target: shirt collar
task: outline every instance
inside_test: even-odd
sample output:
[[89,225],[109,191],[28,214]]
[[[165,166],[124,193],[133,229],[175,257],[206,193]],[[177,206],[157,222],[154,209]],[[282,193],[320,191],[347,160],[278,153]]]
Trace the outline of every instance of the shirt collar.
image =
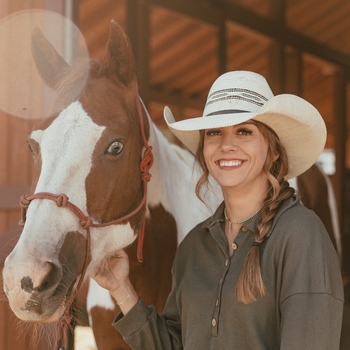
[[[300,196],[297,194],[295,194],[288,198],[289,199],[284,200],[280,208],[273,221],[271,229],[267,235],[269,237],[278,219],[282,214],[284,212],[295,205],[300,203]],[[202,227],[208,229],[216,224],[221,224],[225,220],[224,215],[224,211],[225,205],[224,200],[218,207],[214,213],[209,219],[204,222]],[[253,217],[242,224],[244,226],[251,231],[254,232],[256,228],[257,224],[261,218],[261,211]]]

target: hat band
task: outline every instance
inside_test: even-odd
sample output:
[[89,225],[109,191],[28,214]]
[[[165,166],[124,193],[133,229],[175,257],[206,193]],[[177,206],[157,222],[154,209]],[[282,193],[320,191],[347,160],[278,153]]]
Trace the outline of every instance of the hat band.
[[225,114],[243,113],[250,113],[250,111],[243,110],[229,109],[231,110],[226,110],[216,111],[208,114],[205,116],[211,116]]
[[223,102],[224,103],[230,100],[238,100],[261,107],[263,105],[269,100],[266,97],[254,91],[248,89],[234,88],[228,88],[215,91],[210,94],[207,99],[206,108],[210,105]]

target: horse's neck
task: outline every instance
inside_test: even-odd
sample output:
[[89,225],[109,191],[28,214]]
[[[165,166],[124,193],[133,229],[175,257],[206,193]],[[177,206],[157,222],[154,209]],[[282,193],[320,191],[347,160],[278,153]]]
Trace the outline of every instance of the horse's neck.
[[221,190],[216,186],[213,191],[209,191],[204,198],[209,208],[198,199],[195,193],[195,187],[200,175],[199,167],[195,165],[195,158],[190,152],[170,143],[166,138],[153,123],[150,119],[150,136],[149,143],[152,147],[152,151],[154,156],[154,163],[150,171],[152,175],[149,185],[148,202],[148,206],[155,206],[161,203],[174,217],[178,227],[178,238],[180,242],[186,233],[196,224],[205,219],[212,214],[222,199]]

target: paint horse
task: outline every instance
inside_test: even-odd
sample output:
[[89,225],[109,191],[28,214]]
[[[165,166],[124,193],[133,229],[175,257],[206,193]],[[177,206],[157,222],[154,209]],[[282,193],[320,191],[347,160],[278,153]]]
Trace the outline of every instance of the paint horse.
[[[194,167],[194,158],[189,152],[170,144],[149,118],[139,98],[133,56],[129,41],[120,27],[113,21],[111,25],[105,61],[91,61],[90,74],[83,91],[77,100],[70,101],[70,84],[81,77],[79,71],[68,65],[37,28],[33,34],[33,53],[38,69],[46,83],[57,91],[57,100],[62,106],[60,113],[49,117],[32,131],[28,140],[34,159],[35,173],[31,190],[33,194],[22,198],[24,228],[17,244],[6,260],[4,270],[4,288],[13,312],[23,321],[41,323],[54,323],[69,315],[67,308],[83,278],[106,258],[118,249],[126,247],[130,257],[131,271],[130,277],[140,295],[147,303],[154,304],[161,311],[171,287],[171,266],[178,243],[195,224],[212,213],[210,208],[215,208],[221,200],[220,191],[206,191],[206,205],[195,196],[194,189],[199,173]],[[95,320],[95,308],[89,304],[92,326],[98,328],[101,323]],[[117,332],[114,333],[113,348],[124,348]],[[103,335],[96,330],[97,344]],[[108,320],[109,328],[114,315],[114,310]],[[111,307],[116,308],[115,304],[110,300]]]
[[342,258],[342,242],[339,224],[339,219],[335,194],[330,179],[323,171],[321,165],[315,163],[312,167],[298,177],[297,181],[292,184],[301,197],[303,204],[307,207],[315,211],[316,214],[321,218],[323,223],[327,230],[340,259]]
[[[206,193],[206,202],[209,208],[195,197],[194,188],[198,178],[193,156],[188,152],[170,144],[152,122],[139,99],[133,56],[129,42],[122,30],[116,23],[112,21],[107,48],[106,62],[92,61],[89,78],[81,95],[72,102],[68,87],[74,79],[79,79],[79,74],[62,59],[48,41],[37,31],[33,38],[33,51],[37,66],[47,84],[57,91],[58,101],[63,104],[61,112],[47,119],[30,134],[29,143],[34,157],[35,169],[31,195],[22,198],[24,228],[16,246],[6,260],[4,270],[4,288],[13,311],[21,319],[28,322],[45,323],[58,322],[69,315],[69,306],[84,277],[114,251],[126,247],[129,254],[131,267],[130,277],[137,291],[147,304],[154,304],[160,313],[171,287],[171,267],[177,245],[193,226],[210,215],[222,199],[220,191],[213,182],[213,190]],[[106,291],[92,283],[90,287],[87,306],[97,345],[101,349],[130,349],[110,325],[119,308]]]

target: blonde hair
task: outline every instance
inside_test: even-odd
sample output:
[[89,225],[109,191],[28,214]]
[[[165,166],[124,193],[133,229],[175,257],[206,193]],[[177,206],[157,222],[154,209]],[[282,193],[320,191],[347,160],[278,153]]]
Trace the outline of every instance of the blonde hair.
[[[261,220],[257,223],[257,229],[255,233],[255,242],[249,251],[236,285],[236,296],[239,301],[245,304],[249,304],[256,301],[258,297],[264,297],[266,294],[265,286],[262,277],[260,262],[260,247],[272,226],[272,222],[280,207],[283,201],[293,195],[294,190],[284,178],[288,171],[288,160],[286,151],[275,132],[265,124],[252,120],[267,141],[268,147],[267,157],[264,166],[264,170],[267,176],[268,182],[268,191],[264,201]],[[205,163],[203,152],[204,140],[204,130],[200,130],[200,140],[197,152],[196,157],[203,171],[202,175],[199,180],[196,186],[196,195],[202,200],[200,193],[202,188],[208,181],[209,172]]]

